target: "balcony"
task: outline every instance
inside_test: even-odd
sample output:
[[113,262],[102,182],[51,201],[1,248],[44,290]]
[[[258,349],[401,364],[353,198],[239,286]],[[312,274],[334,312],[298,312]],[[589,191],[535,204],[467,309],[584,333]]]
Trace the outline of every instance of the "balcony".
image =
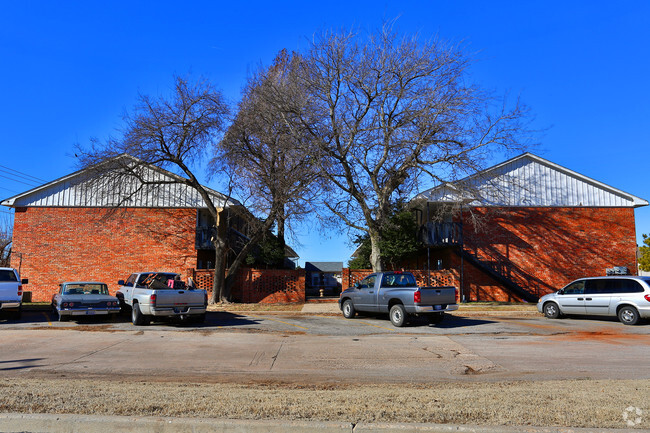
[[421,242],[423,242],[425,246],[430,247],[461,245],[462,243],[462,227],[460,223],[454,222],[428,222],[420,227],[420,231],[419,235]]

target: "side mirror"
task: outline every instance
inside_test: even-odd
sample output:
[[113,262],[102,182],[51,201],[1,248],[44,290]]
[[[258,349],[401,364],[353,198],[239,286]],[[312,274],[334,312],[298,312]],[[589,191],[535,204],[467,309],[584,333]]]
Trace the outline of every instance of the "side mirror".
[[557,293],[557,294],[562,295],[564,294],[564,290],[562,289],[560,289]]
[[28,280],[29,279],[25,278],[21,280],[21,284],[28,284]]
[[125,285],[125,284],[124,280],[119,280],[117,284],[121,286]]

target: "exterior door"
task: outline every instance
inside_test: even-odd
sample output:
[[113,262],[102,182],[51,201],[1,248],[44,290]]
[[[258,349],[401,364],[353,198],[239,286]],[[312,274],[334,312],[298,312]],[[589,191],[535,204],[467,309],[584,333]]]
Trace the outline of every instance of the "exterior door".
[[376,290],[375,285],[377,277],[374,273],[361,281],[360,285],[355,294],[354,304],[357,309],[361,311],[368,311],[370,312],[377,311],[376,302]]
[[592,280],[587,280],[585,284],[585,304],[586,314],[591,315],[608,315],[612,296],[614,292],[618,291],[623,281],[612,279],[596,279]]
[[557,298],[561,311],[565,314],[585,314],[585,281],[581,280],[573,283],[563,289],[561,294],[558,294]]

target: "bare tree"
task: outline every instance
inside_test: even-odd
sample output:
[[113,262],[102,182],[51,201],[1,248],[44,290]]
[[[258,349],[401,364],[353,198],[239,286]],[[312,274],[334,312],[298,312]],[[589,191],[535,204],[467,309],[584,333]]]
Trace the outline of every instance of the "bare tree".
[[12,223],[11,218],[4,216],[0,216],[0,267],[7,267],[10,265],[11,257],[12,235]]
[[[315,160],[313,136],[300,132],[301,124],[295,117],[305,109],[305,93],[299,86],[297,75],[299,68],[299,58],[282,51],[276,58],[272,66],[266,69],[261,68],[250,77],[243,91],[237,114],[220,144],[218,153],[213,160],[213,167],[220,172],[228,168],[233,174],[235,190],[248,208],[260,217],[259,226],[251,235],[255,245],[275,225],[282,250],[285,245],[285,234],[288,221],[297,221],[309,213],[316,191],[317,168]],[[231,268],[236,270],[241,263],[236,259]]]
[[[221,93],[205,79],[192,83],[181,77],[175,77],[174,93],[169,98],[140,95],[132,113],[125,114],[123,135],[120,139],[111,138],[104,142],[93,139],[88,149],[78,146],[77,150],[82,166],[93,167],[102,172],[101,182],[107,182],[114,187],[101,189],[113,195],[105,198],[106,203],[117,209],[128,205],[145,189],[162,192],[165,186],[180,184],[197,192],[215,222],[212,232],[211,240],[215,248],[215,270],[212,296],[222,297],[225,289],[225,264],[228,247],[227,233],[224,227],[223,210],[231,200],[229,196],[223,196],[203,186],[198,180],[193,168],[208,158],[208,150],[217,143],[226,123],[229,109]],[[181,175],[160,177],[151,176],[150,166],[170,170]],[[119,158],[123,153],[136,158]],[[133,178],[139,182],[130,182]]]
[[382,231],[388,223],[391,204],[409,197],[423,181],[432,182],[449,181],[482,168],[485,160],[492,152],[521,148],[520,137],[526,110],[517,103],[509,109],[504,102],[468,82],[467,70],[470,60],[461,50],[437,40],[422,41],[416,36],[399,36],[388,23],[379,30],[367,35],[344,32],[326,32],[316,37],[301,64],[300,85],[307,93],[308,106],[304,110],[309,116],[298,117],[301,123],[298,133],[306,134],[318,141],[322,175],[328,180],[329,195],[325,204],[333,216],[353,229],[368,233],[371,243],[371,265],[376,272],[382,269],[380,242]]

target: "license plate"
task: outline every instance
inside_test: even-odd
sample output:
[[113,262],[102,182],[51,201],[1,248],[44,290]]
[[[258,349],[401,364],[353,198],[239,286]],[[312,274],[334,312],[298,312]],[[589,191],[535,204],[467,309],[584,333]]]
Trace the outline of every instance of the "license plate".
[[86,312],[86,315],[95,315],[95,311],[89,310]]
[[435,305],[434,308],[436,310],[442,310],[442,305]]

